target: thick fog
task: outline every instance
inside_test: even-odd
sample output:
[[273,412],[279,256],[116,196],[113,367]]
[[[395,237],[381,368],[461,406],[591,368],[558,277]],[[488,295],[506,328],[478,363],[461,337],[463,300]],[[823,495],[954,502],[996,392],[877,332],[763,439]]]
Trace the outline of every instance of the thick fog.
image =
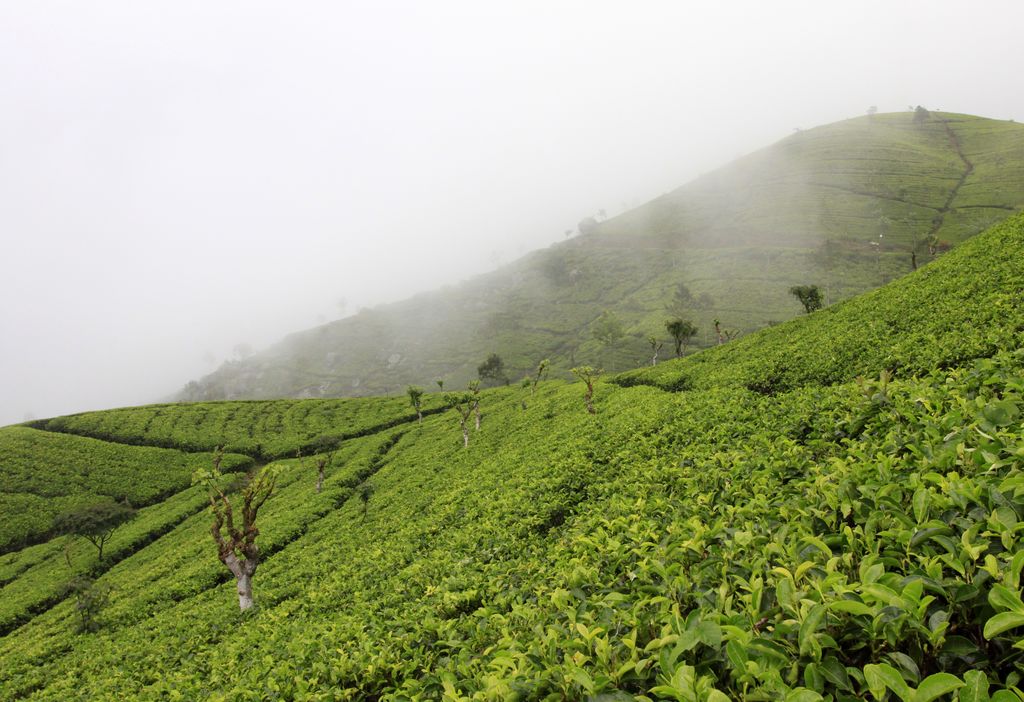
[[557,2],[101,2],[8,0],[0,6],[0,422],[159,400],[232,356],[268,345],[286,333],[476,274],[561,239],[581,218],[603,209],[611,216],[800,128],[860,115],[873,105],[882,113],[918,105],[1003,119],[1024,117],[1020,36],[1024,7],[1018,0],[969,4],[957,2]]

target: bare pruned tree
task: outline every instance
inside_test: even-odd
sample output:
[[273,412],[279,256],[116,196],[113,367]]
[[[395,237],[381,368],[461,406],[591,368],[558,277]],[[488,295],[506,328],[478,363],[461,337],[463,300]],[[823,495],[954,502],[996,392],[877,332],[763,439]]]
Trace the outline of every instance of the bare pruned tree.
[[654,336],[648,336],[647,339],[652,351],[652,357],[651,366],[656,366],[658,357],[660,351],[664,344]]
[[590,414],[596,414],[596,410],[593,405],[594,384],[603,371],[589,366],[572,367],[571,371],[574,375],[585,383],[586,387],[585,398],[585,403],[587,410]]
[[538,365],[532,382],[531,395],[535,394],[538,383],[547,376],[550,365],[550,359],[542,359]]
[[713,323],[719,345],[723,344],[737,337],[739,333],[738,330],[722,328],[720,320],[714,318]]
[[471,380],[468,385],[468,389],[472,395],[473,403],[473,409],[475,416],[475,430],[479,431],[481,427],[480,393],[480,380]]
[[241,492],[241,525],[236,525],[235,510],[221,486],[223,477],[220,470],[223,454],[222,448],[217,448],[211,468],[198,470],[193,476],[193,483],[207,486],[213,519],[211,534],[217,546],[219,559],[235,577],[240,610],[244,612],[254,606],[252,579],[260,562],[260,555],[256,540],[259,533],[256,523],[259,510],[273,493],[276,485],[276,472],[265,469],[250,477]]
[[444,397],[445,404],[449,407],[456,410],[459,416],[464,442],[464,447],[468,448],[469,440],[468,421],[474,410],[474,399],[472,394],[468,392],[463,392],[459,393],[446,393]]

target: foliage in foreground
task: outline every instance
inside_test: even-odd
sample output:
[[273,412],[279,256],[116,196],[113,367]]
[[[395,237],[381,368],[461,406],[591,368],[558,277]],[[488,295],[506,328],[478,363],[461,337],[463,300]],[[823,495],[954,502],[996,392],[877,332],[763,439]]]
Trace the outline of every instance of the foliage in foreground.
[[[150,601],[150,615],[139,617],[128,568],[100,579],[122,600],[110,615],[111,627],[90,638],[74,638],[61,607],[9,636],[0,649],[11,670],[0,689],[13,693],[32,682],[42,648],[64,640],[61,675],[47,674],[39,698],[57,698],[74,690],[103,695],[341,699],[359,698],[560,699],[617,693],[617,699],[886,699],[885,688],[926,700],[929,691],[946,690],[967,701],[970,690],[1016,686],[1024,655],[1016,645],[1024,628],[1018,526],[1024,516],[1024,353],[1018,352],[915,380],[867,381],[767,397],[740,388],[670,395],[646,387],[605,393],[596,418],[579,407],[578,386],[556,390],[557,420],[544,425],[537,410],[521,411],[511,391],[495,403],[502,435],[485,430],[467,452],[445,417],[429,418],[422,434],[394,448],[375,476],[374,508],[363,521],[357,491],[261,565],[268,598],[236,638],[228,586],[205,589],[180,601]],[[288,489],[314,494],[307,475]],[[208,533],[196,533],[209,557]],[[286,497],[297,516],[304,502]],[[196,655],[187,660],[173,652],[183,647]]]

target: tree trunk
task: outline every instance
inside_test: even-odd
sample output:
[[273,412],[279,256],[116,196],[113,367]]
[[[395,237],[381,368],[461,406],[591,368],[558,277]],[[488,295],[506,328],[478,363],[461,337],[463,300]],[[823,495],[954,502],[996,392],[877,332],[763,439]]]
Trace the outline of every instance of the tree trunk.
[[468,448],[469,442],[469,435],[468,428],[465,422],[462,425],[462,429],[464,441],[464,448]]
[[418,424],[422,424],[422,413],[421,411],[418,407],[417,410]]
[[229,553],[221,560],[236,578],[236,587],[239,598],[239,606],[241,611],[246,611],[254,606],[254,598],[252,588],[252,577],[256,569],[256,563],[248,560],[242,561],[233,553]]
[[316,487],[316,492],[320,494],[325,478],[324,469],[324,465],[320,465],[318,473],[318,477]]
[[102,563],[103,559],[103,552],[105,543],[110,537],[114,530],[111,530],[103,534],[85,537],[98,549],[98,561]]
[[479,407],[479,402],[475,406],[475,430],[478,431],[480,430],[481,422],[481,415]]
[[653,355],[651,363],[652,366],[656,366],[657,362],[658,355],[657,352]]
[[592,403],[593,390],[592,387],[588,387],[588,389],[585,395],[585,401],[587,409],[590,414],[596,414],[596,411]]
[[244,572],[237,579],[237,590],[239,598],[239,602],[240,610],[244,612],[254,606],[254,601],[252,589],[252,576]]

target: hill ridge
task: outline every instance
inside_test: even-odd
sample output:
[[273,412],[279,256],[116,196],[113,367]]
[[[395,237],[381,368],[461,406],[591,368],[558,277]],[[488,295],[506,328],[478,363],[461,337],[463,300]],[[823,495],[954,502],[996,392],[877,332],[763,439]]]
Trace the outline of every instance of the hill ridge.
[[[790,285],[817,282],[834,302],[878,286],[912,269],[912,250],[923,263],[929,247],[948,248],[1024,206],[1024,126],[963,115],[935,112],[921,125],[908,112],[857,118],[800,132],[703,176],[640,207],[596,224],[591,230],[452,288],[437,290],[289,336],[274,347],[244,361],[231,362],[185,390],[180,400],[291,396],[357,396],[395,393],[408,384],[429,385],[438,377],[453,385],[464,384],[490,352],[500,353],[511,378],[530,371],[541,358],[552,358],[554,371],[568,379],[568,368],[583,362],[619,372],[642,363],[648,335],[664,336],[663,324],[680,283],[693,293],[677,310],[702,329],[697,342],[708,347],[714,340],[705,336],[716,316],[729,328],[746,333],[795,315],[799,308],[786,292]],[[592,325],[607,309],[621,320],[624,336],[608,345],[592,336]]]
[[[1024,325],[1009,311],[1024,300],[1024,269],[1013,264],[1024,244],[1020,235],[1022,215],[1017,215],[990,229],[983,238],[965,242],[957,257],[938,259],[882,288],[740,339],[679,359],[617,375],[614,381],[621,385],[646,384],[667,389],[704,389],[721,385],[791,388],[811,383],[850,382],[855,374],[885,371],[919,373],[983,357],[993,348],[1010,346],[1024,335]],[[822,327],[830,328],[834,336],[823,349],[808,349],[808,339],[817,338]],[[981,339],[971,332],[974,324],[990,330],[989,337]],[[807,363],[802,375],[787,372],[788,365],[798,366]],[[717,375],[703,374],[704,366],[717,366]],[[891,349],[894,337],[900,339],[897,352]],[[938,306],[950,314],[935,314]],[[906,299],[898,296],[908,290]],[[926,289],[922,281],[932,282]]]

